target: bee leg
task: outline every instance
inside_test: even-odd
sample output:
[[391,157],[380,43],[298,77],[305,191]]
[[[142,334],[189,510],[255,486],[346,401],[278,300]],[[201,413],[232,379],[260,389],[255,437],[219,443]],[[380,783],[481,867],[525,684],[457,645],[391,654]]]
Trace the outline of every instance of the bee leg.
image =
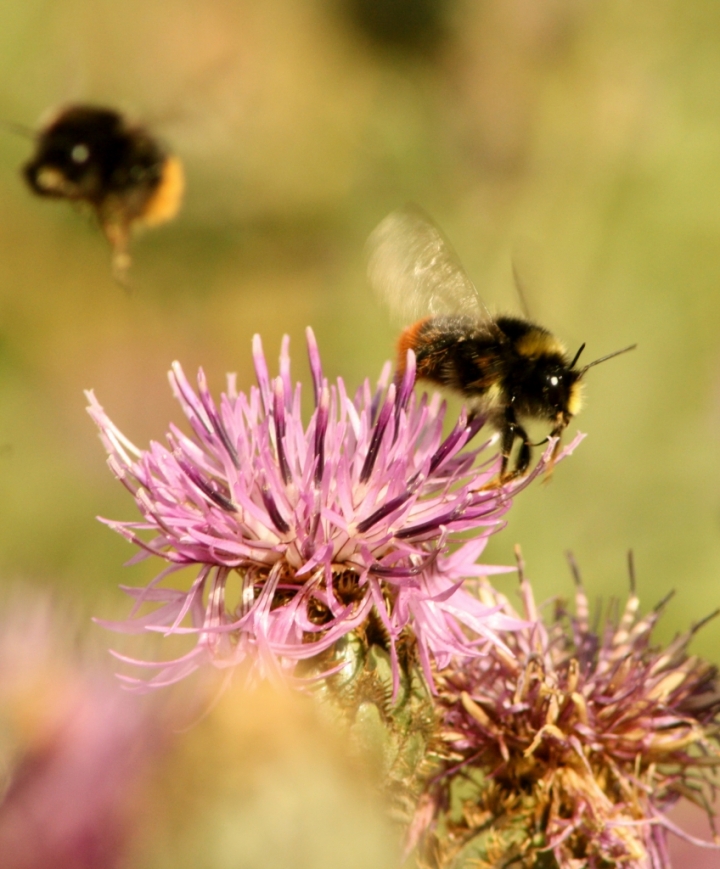
[[112,271],[114,279],[125,289],[129,288],[127,274],[131,261],[128,248],[130,239],[130,227],[126,222],[119,220],[111,214],[98,213],[98,217],[104,234],[111,248],[112,254]]
[[[512,408],[507,408],[505,412],[504,426],[501,437],[501,448],[502,460],[500,474],[500,482],[506,482],[524,474],[529,466],[531,458],[531,445],[528,435],[523,426],[518,423]],[[521,443],[513,470],[508,472],[508,467],[515,438],[520,438]]]
[[523,476],[527,470],[531,460],[532,453],[528,435],[522,427],[518,427],[517,436],[522,437],[521,445],[516,459],[514,473],[515,476]]
[[516,434],[515,431],[515,424],[507,417],[511,414],[506,414],[503,427],[501,431],[501,442],[500,446],[501,458],[500,474],[499,476],[501,481],[506,478],[508,466]]
[[[523,475],[529,466],[531,458],[531,449],[532,445],[526,431],[518,422],[512,408],[508,406],[500,420],[494,420],[495,426],[499,429],[501,462],[499,476],[484,486],[480,490],[489,490],[496,489],[506,483]],[[513,470],[508,470],[513,447],[517,437],[522,441]]]

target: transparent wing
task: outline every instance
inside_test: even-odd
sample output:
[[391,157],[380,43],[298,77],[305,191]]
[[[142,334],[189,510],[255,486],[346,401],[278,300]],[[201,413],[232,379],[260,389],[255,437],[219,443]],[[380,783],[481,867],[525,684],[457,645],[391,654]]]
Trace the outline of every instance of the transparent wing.
[[484,318],[488,315],[478,296],[476,289],[460,263],[454,251],[439,229],[423,211],[415,206],[408,206],[391,213],[372,231],[367,243],[369,281],[378,297],[388,306],[393,316],[403,323],[409,323],[426,316],[458,314]]

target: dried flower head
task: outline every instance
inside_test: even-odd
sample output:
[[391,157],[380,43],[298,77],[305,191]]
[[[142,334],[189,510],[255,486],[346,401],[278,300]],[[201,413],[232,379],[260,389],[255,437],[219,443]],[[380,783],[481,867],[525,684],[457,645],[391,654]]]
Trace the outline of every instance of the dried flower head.
[[[444,835],[426,836],[426,843],[437,849],[440,865],[464,865],[457,852],[478,846],[487,866],[501,853],[515,866],[558,866],[562,869],[608,869],[667,869],[670,864],[665,842],[668,829],[682,835],[664,813],[683,795],[707,807],[709,774],[720,762],[717,728],[720,717],[720,696],[716,668],[688,653],[688,644],[699,626],[680,636],[664,650],[651,646],[651,634],[663,604],[644,617],[638,617],[638,599],[633,588],[622,615],[613,607],[599,633],[589,627],[587,599],[578,579],[573,616],[559,604],[549,628],[539,619],[529,583],[522,579],[521,590],[527,627],[503,637],[514,656],[508,658],[498,646],[487,658],[467,660],[437,676],[445,752],[441,771],[433,780],[415,824],[415,837],[444,825]],[[507,601],[486,584],[480,598],[511,616],[516,615]],[[461,817],[453,816],[451,802],[458,787],[463,791]],[[546,863],[551,852],[557,863]]]
[[[462,579],[509,569],[476,564],[489,535],[500,527],[512,495],[544,468],[553,446],[529,476],[500,487],[487,487],[497,473],[497,456],[477,466],[478,448],[467,448],[482,426],[480,418],[469,422],[464,412],[446,438],[442,432],[445,409],[438,396],[417,399],[413,392],[415,369],[411,353],[402,383],[389,383],[390,369],[387,365],[375,391],[366,383],[351,400],[341,379],[331,386],[323,375],[314,336],[307,330],[315,407],[307,427],[302,423],[300,387],[291,385],[287,337],[281,346],[280,375],[271,381],[258,336],[252,351],[259,386],[238,394],[232,376],[217,407],[201,370],[196,394],[176,362],[170,374],[171,385],[193,430],[190,436],[171,426],[166,446],[155,443],[140,451],[122,435],[89,392],[90,413],[100,429],[112,471],[134,495],[143,521],[106,523],[149,554],[171,563],[148,588],[125,589],[137,601],[131,619],[111,626],[127,632],[154,631],[193,634],[197,644],[187,655],[163,664],[150,684],[165,684],[180,679],[207,660],[222,668],[246,660],[266,673],[286,669],[325,650],[372,619],[387,639],[397,680],[397,641],[412,626],[421,664],[429,678],[431,657],[442,668],[453,655],[475,654],[498,639],[495,631],[513,627],[517,622],[461,589]],[[188,591],[161,587],[161,581],[187,565],[199,565],[198,574]],[[144,604],[154,605],[152,612],[137,613]],[[236,580],[232,604],[228,585]],[[473,538],[457,538],[461,532],[473,532]],[[149,541],[139,534],[152,531]]]

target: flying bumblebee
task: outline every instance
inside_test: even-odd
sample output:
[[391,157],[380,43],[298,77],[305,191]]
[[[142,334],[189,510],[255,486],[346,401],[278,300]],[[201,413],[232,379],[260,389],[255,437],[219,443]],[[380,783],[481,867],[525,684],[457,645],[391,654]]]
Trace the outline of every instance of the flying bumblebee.
[[[378,225],[368,240],[368,273],[371,284],[396,317],[411,324],[402,331],[398,343],[397,379],[403,377],[408,349],[415,352],[418,377],[460,393],[467,400],[471,413],[484,415],[500,434],[501,481],[524,475],[530,463],[533,445],[522,422],[530,420],[548,421],[552,427],[549,437],[557,439],[552,458],[557,454],[562,433],[582,407],[582,379],[591,367],[636,347],[631,345],[576,369],[584,343],[571,359],[562,344],[546,329],[519,316],[492,316],[481,302],[475,288],[439,229],[419,209],[409,207],[393,212]],[[515,440],[521,441],[513,468],[508,470]]]
[[34,154],[21,170],[31,190],[39,196],[63,199],[87,205],[94,214],[112,250],[113,271],[118,279],[122,279],[130,263],[128,247],[131,235],[137,229],[154,226],[171,219],[178,213],[184,189],[184,175],[181,163],[143,127],[130,122],[120,113],[110,108],[80,104],[64,107],[34,135],[36,145]]

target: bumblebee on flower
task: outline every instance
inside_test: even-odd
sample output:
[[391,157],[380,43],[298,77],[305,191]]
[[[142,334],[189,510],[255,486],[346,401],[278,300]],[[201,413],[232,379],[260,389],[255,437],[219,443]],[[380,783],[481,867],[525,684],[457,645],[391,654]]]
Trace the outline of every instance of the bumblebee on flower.
[[[113,472],[132,493],[144,518],[135,522],[104,521],[143,550],[169,562],[169,566],[148,588],[126,589],[137,602],[131,619],[110,626],[128,632],[155,631],[196,636],[196,647],[180,658],[161,664],[149,684],[160,685],[179,680],[206,661],[225,668],[249,659],[252,667],[266,673],[292,669],[296,663],[329,649],[342,637],[366,623],[372,613],[387,639],[395,681],[398,677],[397,641],[405,628],[412,624],[419,663],[431,681],[431,662],[442,668],[454,655],[475,655],[497,640],[497,632],[515,626],[517,621],[482,603],[461,587],[463,579],[510,569],[476,564],[490,534],[501,527],[513,495],[543,469],[544,458],[530,476],[498,488],[485,488],[497,474],[497,457],[476,461],[485,444],[468,446],[483,424],[462,414],[446,438],[442,433],[445,408],[439,397],[414,396],[415,361],[411,352],[403,380],[396,387],[387,365],[374,391],[367,380],[351,399],[341,378],[331,385],[323,375],[315,338],[309,329],[307,337],[316,410],[305,427],[300,415],[300,386],[292,388],[287,338],[282,345],[279,376],[271,380],[258,336],[253,343],[253,357],[258,383],[247,395],[237,391],[232,376],[218,406],[211,397],[201,370],[196,394],[176,362],[170,374],[171,385],[193,430],[191,437],[171,426],[167,447],[155,442],[145,451],[136,448],[114,425],[91,393],[89,412],[99,427]],[[162,587],[161,581],[192,563],[198,565],[198,575],[188,591]],[[240,578],[239,606],[226,605],[226,588],[235,572]],[[152,613],[136,614],[143,603],[156,606]],[[458,533],[473,531],[473,538],[458,540]],[[143,531],[154,532],[150,541],[140,536]]]

